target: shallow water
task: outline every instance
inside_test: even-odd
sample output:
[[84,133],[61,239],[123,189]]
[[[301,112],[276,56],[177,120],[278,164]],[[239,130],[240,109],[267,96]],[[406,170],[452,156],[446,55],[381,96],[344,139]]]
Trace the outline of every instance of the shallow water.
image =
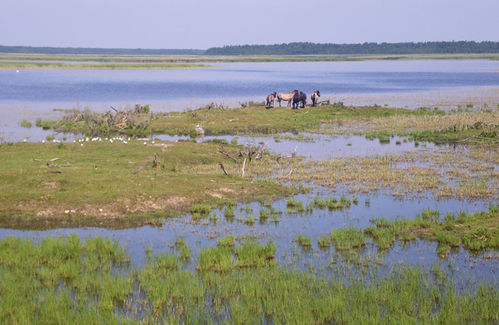
[[[345,195],[348,199],[358,198],[358,203],[342,210],[314,209],[313,212],[297,213],[287,211],[285,198],[272,203],[273,209],[282,211],[277,222],[271,218],[263,222],[259,221],[259,211],[263,208],[260,203],[240,204],[234,208],[235,216],[233,220],[227,220],[221,210],[214,210],[217,215],[216,223],[208,218],[192,219],[190,215],[165,220],[161,227],[144,226],[138,228],[114,230],[99,228],[87,228],[57,229],[41,231],[28,231],[8,229],[0,229],[0,239],[9,236],[25,237],[37,241],[44,237],[55,236],[67,236],[71,234],[79,234],[82,239],[98,236],[115,239],[122,244],[130,255],[132,264],[141,267],[146,261],[146,248],[150,248],[154,254],[174,251],[175,240],[179,237],[184,237],[191,250],[192,257],[185,267],[189,269],[195,269],[195,262],[201,249],[210,246],[216,246],[218,238],[230,235],[239,236],[241,243],[247,236],[265,244],[271,237],[276,245],[276,259],[279,265],[308,269],[312,266],[315,271],[327,274],[344,267],[349,267],[348,259],[336,253],[334,247],[324,250],[318,248],[317,240],[320,236],[329,235],[332,230],[352,226],[364,228],[370,225],[373,218],[383,217],[391,220],[398,218],[414,218],[415,211],[419,212],[424,209],[438,209],[441,216],[449,212],[458,214],[461,210],[470,213],[488,210],[488,200],[472,201],[449,199],[436,201],[432,199],[399,200],[386,192],[373,195]],[[408,264],[427,268],[439,262],[435,243],[417,240],[404,247],[397,243],[388,251],[378,253],[375,244],[369,244],[361,253],[361,257],[368,260],[368,264],[384,273],[401,264]],[[450,273],[456,281],[464,281],[463,277],[480,281],[496,281],[498,272],[497,255],[489,261],[478,256],[473,256],[462,249],[460,252],[453,252],[441,263],[455,273]],[[338,198],[343,194],[332,192],[327,189],[321,189],[294,197],[306,207],[317,196],[325,198]],[[301,248],[294,240],[300,233],[312,239],[312,249],[308,251]],[[256,222],[252,225],[245,224],[244,220],[252,216]]]
[[[396,154],[413,151],[430,150],[436,148],[435,144],[427,142],[421,142],[416,145],[406,137],[395,136],[391,138],[389,143],[380,142],[379,138],[371,140],[363,136],[352,135],[346,136],[323,135],[303,133],[297,136],[289,134],[282,134],[272,137],[227,136],[218,136],[199,138],[197,142],[215,139],[223,139],[230,143],[234,139],[238,144],[258,146],[264,145],[270,152],[286,156],[291,155],[302,156],[309,160],[325,160],[349,157],[361,157]],[[162,136],[157,137],[168,141],[168,137]]]

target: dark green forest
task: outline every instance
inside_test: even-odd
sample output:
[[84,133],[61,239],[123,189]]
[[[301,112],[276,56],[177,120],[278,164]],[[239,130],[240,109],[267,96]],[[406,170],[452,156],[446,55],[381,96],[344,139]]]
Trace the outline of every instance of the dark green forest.
[[299,42],[268,45],[246,45],[215,47],[208,49],[204,54],[211,55],[344,55],[357,54],[366,55],[389,54],[459,54],[499,53],[499,42],[486,41],[482,42],[468,41],[459,41],[445,42],[428,42],[380,43],[344,44],[324,44],[305,42]]

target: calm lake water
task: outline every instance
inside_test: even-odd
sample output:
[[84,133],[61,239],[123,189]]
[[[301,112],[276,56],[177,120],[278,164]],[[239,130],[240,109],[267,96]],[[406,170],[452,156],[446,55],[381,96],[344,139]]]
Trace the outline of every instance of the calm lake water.
[[170,110],[179,110],[211,101],[228,102],[235,101],[245,98],[264,99],[265,95],[273,91],[281,92],[299,89],[309,94],[318,88],[324,96],[353,93],[378,93],[426,91],[451,87],[499,86],[499,62],[487,60],[415,60],[411,61],[315,62],[277,63],[214,63],[212,69],[157,70],[22,70],[18,72],[11,70],[0,71],[0,106],[9,102],[46,104],[47,107],[73,106],[78,103],[97,107],[99,103],[131,104],[138,103],[161,103]]

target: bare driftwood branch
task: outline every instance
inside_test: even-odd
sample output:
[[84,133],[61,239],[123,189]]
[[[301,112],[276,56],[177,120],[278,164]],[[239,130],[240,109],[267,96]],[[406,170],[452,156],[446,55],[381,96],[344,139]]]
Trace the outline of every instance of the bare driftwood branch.
[[237,160],[226,152],[220,149],[219,152],[225,156],[226,157],[234,161],[235,162],[237,162]]
[[242,176],[244,179],[245,173],[245,169],[246,161],[246,157],[243,162],[242,169]]
[[225,175],[229,176],[229,175],[226,171],[222,163],[219,163],[220,166]]

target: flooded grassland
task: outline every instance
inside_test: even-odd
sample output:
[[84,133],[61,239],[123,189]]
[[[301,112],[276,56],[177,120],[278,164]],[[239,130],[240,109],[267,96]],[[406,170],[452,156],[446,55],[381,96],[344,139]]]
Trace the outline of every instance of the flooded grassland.
[[498,321],[499,178],[498,109],[446,112],[433,109],[406,110],[374,106],[346,106],[338,104],[297,110],[251,105],[236,109],[213,107],[179,113],[69,111],[61,120],[40,120],[35,127],[78,134],[74,142],[59,142],[53,138],[36,143],[4,143],[0,145],[0,211],[2,228],[0,232],[0,320],[7,323],[55,323],[67,321],[94,323],[178,322],[187,323],[343,323],[464,322],[493,323]]

